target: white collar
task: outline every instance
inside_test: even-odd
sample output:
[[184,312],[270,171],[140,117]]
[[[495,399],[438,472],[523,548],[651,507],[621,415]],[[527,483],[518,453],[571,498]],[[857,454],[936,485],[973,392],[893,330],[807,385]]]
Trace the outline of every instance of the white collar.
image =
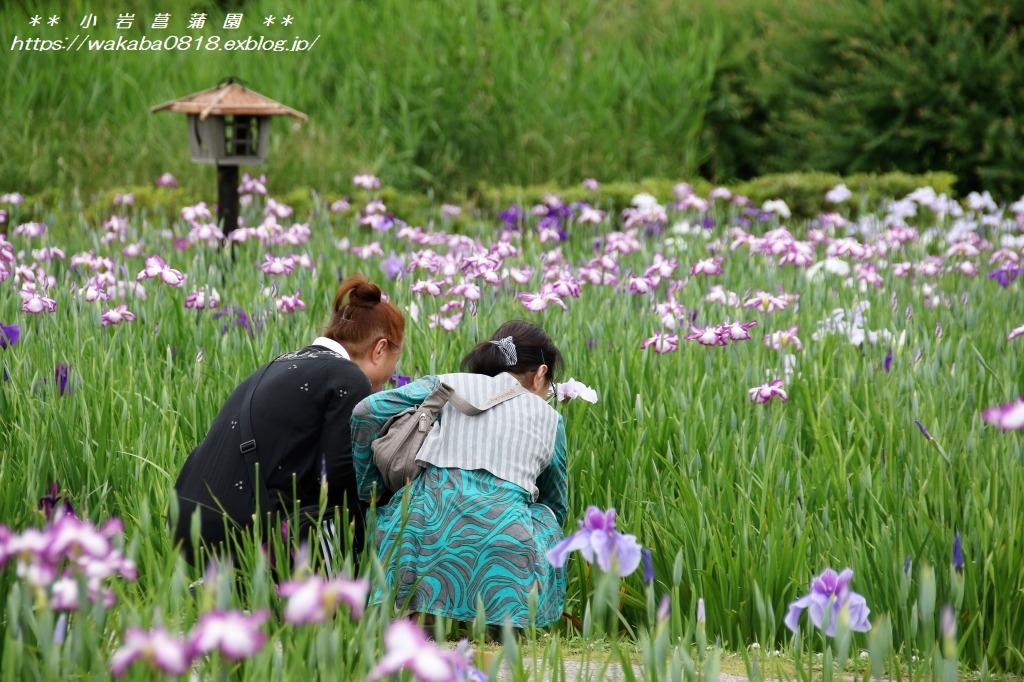
[[331,350],[339,354],[347,360],[351,359],[347,351],[340,343],[330,338],[321,336],[316,338],[313,342],[312,345],[322,346]]

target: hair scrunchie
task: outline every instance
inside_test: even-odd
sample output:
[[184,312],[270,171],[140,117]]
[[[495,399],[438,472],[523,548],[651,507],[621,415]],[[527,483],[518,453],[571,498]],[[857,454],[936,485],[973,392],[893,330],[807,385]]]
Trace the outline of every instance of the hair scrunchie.
[[502,339],[489,341],[494,345],[498,346],[505,358],[507,366],[515,366],[517,363],[517,355],[515,345],[512,336],[508,336]]

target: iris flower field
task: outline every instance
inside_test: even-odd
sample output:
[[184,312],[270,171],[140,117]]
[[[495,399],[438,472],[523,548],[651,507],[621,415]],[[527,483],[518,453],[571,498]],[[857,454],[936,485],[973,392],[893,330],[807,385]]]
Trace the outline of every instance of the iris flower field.
[[[393,214],[372,174],[313,194],[302,212],[273,197],[267,177],[242,178],[240,226],[225,236],[209,203],[181,202],[176,178],[164,174],[138,204],[132,191],[95,197],[53,193],[35,201],[14,191],[0,195],[0,636],[4,679],[327,679],[482,680],[506,670],[510,679],[563,679],[566,649],[583,650],[593,680],[615,664],[628,679],[717,679],[722,652],[739,652],[752,679],[956,679],[969,672],[982,678],[1024,674],[1024,262],[1024,199],[999,205],[986,192],[952,198],[925,187],[871,205],[839,183],[825,196],[832,211],[807,220],[791,215],[785,195],[758,205],[722,186],[701,194],[682,181],[666,197],[638,193],[626,210],[614,210],[594,178],[581,183],[587,200],[511,204],[496,212],[443,203],[416,217]],[[560,347],[568,365],[557,395],[568,433],[570,509],[567,543],[551,554],[568,575],[567,617],[554,627],[485,647],[481,629],[440,622],[429,632],[366,599],[383,572],[369,553],[331,579],[309,570],[303,545],[280,534],[269,547],[250,540],[236,566],[187,567],[169,540],[166,526],[176,474],[233,387],[261,364],[320,335],[339,280],[355,271],[377,281],[408,317],[405,349],[393,381],[456,369],[463,353],[509,318],[526,318],[542,325]]]

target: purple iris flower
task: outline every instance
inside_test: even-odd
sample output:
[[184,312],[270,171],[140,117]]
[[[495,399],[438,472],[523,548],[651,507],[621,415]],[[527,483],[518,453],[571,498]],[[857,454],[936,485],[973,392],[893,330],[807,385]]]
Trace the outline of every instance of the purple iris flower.
[[58,363],[55,368],[54,377],[55,382],[58,386],[60,395],[63,396],[71,393],[72,389],[68,384],[69,374],[71,367],[62,363]]
[[578,549],[588,563],[596,562],[603,571],[611,571],[614,563],[621,578],[633,573],[641,562],[641,548],[635,536],[619,533],[615,526],[615,508],[609,508],[606,512],[593,505],[588,507],[579,525],[579,530],[559,542],[547,552],[547,557],[553,566],[559,568],[563,566],[570,552]]
[[822,574],[812,579],[809,593],[790,604],[788,613],[784,620],[786,626],[795,633],[799,631],[799,619],[805,608],[813,624],[820,629],[824,629],[827,636],[835,636],[837,622],[845,609],[849,619],[849,629],[853,631],[866,632],[871,628],[868,618],[870,611],[863,596],[850,590],[849,585],[853,576],[853,570],[848,568],[839,573],[828,567]]
[[988,278],[997,281],[1001,287],[1007,287],[1015,281],[1018,276],[1024,273],[1024,269],[1020,268],[1005,267],[994,270],[988,274]]
[[498,219],[502,221],[508,229],[520,230],[524,224],[525,218],[525,213],[521,207],[516,204],[512,204],[507,208],[497,214]]
[[250,317],[244,309],[238,306],[230,305],[218,310],[214,315],[214,319],[219,319],[227,317],[222,327],[221,331],[226,334],[232,327],[240,327],[252,334],[256,331],[250,320]]
[[404,386],[408,384],[412,381],[410,376],[406,375],[395,374],[390,376],[389,381],[397,388]]
[[61,507],[60,513],[75,516],[75,511],[72,505],[66,499],[59,495],[61,485],[57,482],[53,482],[51,488],[50,495],[46,495],[39,499],[38,507],[44,514],[47,521],[52,521],[57,516],[58,508]]
[[391,251],[389,257],[381,262],[381,268],[388,279],[394,279],[401,276],[405,266],[404,260]]
[[962,545],[962,538],[960,533],[956,531],[952,554],[952,561],[953,567],[958,574],[963,575],[965,563]]
[[883,365],[886,373],[890,371],[893,358],[892,348],[890,347],[885,357]]
[[5,349],[9,346],[16,345],[20,339],[20,325],[4,325],[0,324],[0,349]]

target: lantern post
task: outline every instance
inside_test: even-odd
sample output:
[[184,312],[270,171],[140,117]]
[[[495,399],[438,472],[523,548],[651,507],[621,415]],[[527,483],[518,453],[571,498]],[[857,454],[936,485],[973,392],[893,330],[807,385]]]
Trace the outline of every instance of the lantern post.
[[308,116],[245,87],[235,77],[225,79],[213,88],[152,107],[151,112],[169,111],[187,114],[192,162],[211,163],[217,165],[218,223],[226,236],[238,227],[239,211],[239,165],[265,164],[269,148],[270,120],[273,116],[287,115],[306,121]]

